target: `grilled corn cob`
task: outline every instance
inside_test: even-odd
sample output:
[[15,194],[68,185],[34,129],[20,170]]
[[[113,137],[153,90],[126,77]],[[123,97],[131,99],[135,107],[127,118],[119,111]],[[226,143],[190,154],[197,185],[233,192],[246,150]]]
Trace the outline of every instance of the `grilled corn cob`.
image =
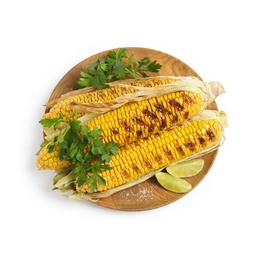
[[[119,153],[111,157],[110,165],[113,169],[103,171],[101,175],[106,181],[106,185],[98,184],[98,188],[97,192],[104,192],[137,179],[144,175],[145,175],[152,171],[158,170],[166,166],[199,154],[213,148],[220,144],[223,134],[224,127],[227,126],[226,121],[221,119],[226,117],[224,112],[220,113],[206,110],[200,115],[194,118],[190,121],[177,126],[170,129],[140,140],[139,141],[120,148]],[[76,186],[77,193],[90,193],[90,189],[88,185]]]
[[98,116],[93,119],[86,122],[86,124],[91,131],[95,126],[103,130],[101,136],[106,143],[113,141],[120,146],[137,140],[141,138],[149,136],[171,126],[179,123],[192,117],[200,112],[205,106],[203,98],[200,94],[187,91],[179,91],[137,102],[128,103],[119,108],[113,110]]
[[[73,109],[68,105],[74,102],[81,103],[86,103],[99,101],[105,101],[112,100],[120,96],[131,93],[135,92],[136,90],[130,86],[138,86],[149,87],[160,86],[172,83],[184,79],[184,77],[152,77],[145,79],[129,80],[121,81],[110,83],[110,87],[106,89],[98,90],[77,95],[72,95],[72,96],[60,101],[51,108],[50,108],[49,112],[45,113],[41,118],[53,118],[58,117],[60,113],[64,116],[64,120],[66,120],[66,117],[70,116]],[[118,84],[123,84],[127,85],[119,88]],[[78,113],[76,117],[80,117],[84,114]],[[71,116],[72,121],[75,117]]]

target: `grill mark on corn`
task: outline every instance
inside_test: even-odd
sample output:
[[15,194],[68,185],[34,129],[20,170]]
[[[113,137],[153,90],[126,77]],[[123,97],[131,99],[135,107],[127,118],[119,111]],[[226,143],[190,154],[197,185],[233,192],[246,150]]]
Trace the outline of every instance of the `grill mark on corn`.
[[135,117],[132,119],[134,123],[140,125],[141,127],[145,127],[146,125],[146,123],[139,117]]
[[187,111],[186,110],[183,114],[183,118],[186,119],[188,119],[189,115],[189,112]]
[[144,158],[143,161],[144,168],[145,167],[149,168],[147,169],[152,169],[152,167],[153,169],[152,164],[149,160]]
[[200,144],[200,145],[204,146],[206,143],[205,144],[206,141],[203,137],[199,136],[197,138]]
[[154,131],[155,125],[151,123],[148,127],[148,133],[152,133]]
[[136,165],[134,164],[133,163],[132,168],[134,171],[134,172],[139,173],[140,172],[140,168]]
[[151,112],[152,111],[149,111],[147,107],[143,109],[145,110],[142,111],[143,114],[147,116],[150,120],[154,120],[158,119],[158,118],[156,114]]
[[168,149],[167,148],[164,152],[164,153],[169,160],[173,160],[174,158],[172,152]]
[[185,156],[185,152],[183,150],[181,146],[177,146],[176,149],[178,153],[182,156]]
[[183,97],[184,102],[186,102],[188,104],[194,104],[195,103],[193,99],[190,97],[192,96],[190,96],[185,93],[181,92],[180,95],[182,99]]
[[[161,104],[156,104],[154,105],[160,116],[161,116],[160,129],[161,131],[165,126],[166,128],[167,124],[165,120],[163,118],[167,117],[165,116],[170,116],[171,120],[171,123],[174,124],[177,122],[178,122],[178,115],[177,115],[173,113],[172,113]],[[185,118],[186,120],[187,118],[187,117]],[[188,116],[188,114],[186,115]]]
[[131,130],[130,126],[127,124],[125,120],[119,120],[119,124],[128,132],[132,131]]
[[196,150],[196,146],[195,143],[191,142],[188,142],[183,145],[191,151],[194,152]]
[[213,141],[215,139],[215,135],[214,132],[210,129],[209,128],[206,132],[210,140]]
[[166,101],[170,104],[169,105],[174,107],[176,111],[183,111],[184,107],[178,102],[174,99],[173,99]]
[[167,126],[166,120],[163,118],[161,118],[160,123],[160,128],[158,129],[162,130],[166,128]]
[[162,156],[160,155],[156,155],[154,158],[154,160],[158,163],[162,162]]
[[173,115],[172,120],[171,120],[174,125],[178,120],[178,116],[177,115]]
[[127,132],[131,132],[131,127],[130,126],[126,126],[125,129]]
[[170,115],[171,114],[170,111],[169,111],[161,104],[155,104],[154,106],[158,112],[160,116]]
[[116,135],[120,134],[119,133],[118,129],[113,129],[111,130],[112,134]]
[[129,171],[124,169],[124,170],[121,171],[122,175],[126,178],[130,177]]
[[142,136],[142,132],[143,131],[139,130],[137,132],[136,130],[137,137],[138,137]]

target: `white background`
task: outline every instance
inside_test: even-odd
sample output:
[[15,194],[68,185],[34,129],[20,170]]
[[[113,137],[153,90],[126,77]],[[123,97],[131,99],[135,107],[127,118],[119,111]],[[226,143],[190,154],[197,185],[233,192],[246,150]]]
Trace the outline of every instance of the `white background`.
[[[222,259],[260,259],[259,243],[260,239],[259,206],[260,195],[259,146],[259,93],[260,51],[259,30],[260,22],[258,1],[228,1],[169,1],[163,0],[133,1],[86,1],[76,0],[50,1],[10,0],[0,2],[0,20],[1,38],[0,43],[1,121],[0,134],[1,172],[0,235],[1,241],[0,259],[107,259]],[[114,211],[83,201],[69,201],[58,192],[52,190],[53,172],[39,172],[35,166],[36,153],[42,140],[41,127],[38,123],[44,110],[43,106],[55,86],[67,71],[82,60],[94,54],[108,49],[128,46],[149,48],[162,51],[180,59],[189,65],[206,81],[218,80],[222,83],[226,91],[217,101],[219,108],[225,110],[229,118],[229,126],[226,130],[226,142],[221,148],[212,168],[204,180],[190,193],[176,202],[158,209],[138,212]]]

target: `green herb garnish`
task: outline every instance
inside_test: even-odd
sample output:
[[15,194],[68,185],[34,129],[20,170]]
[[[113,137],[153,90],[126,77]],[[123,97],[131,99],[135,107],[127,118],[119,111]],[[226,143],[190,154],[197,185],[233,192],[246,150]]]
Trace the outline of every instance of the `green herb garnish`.
[[[118,146],[113,142],[106,144],[101,137],[102,130],[97,128],[90,131],[86,125],[82,125],[79,120],[76,119],[67,123],[66,127],[59,131],[52,141],[43,141],[41,147],[47,145],[48,151],[49,153],[53,151],[55,145],[58,145],[58,153],[57,157],[61,160],[65,160],[71,162],[74,166],[75,179],[78,186],[85,184],[90,185],[91,191],[94,192],[97,188],[97,183],[106,184],[105,180],[101,175],[102,170],[112,168],[107,164],[111,159],[110,154],[117,154],[118,150]],[[56,129],[62,121],[62,117],[61,115],[57,118],[40,120],[40,123],[45,127],[50,128],[52,127]]]
[[125,48],[120,48],[116,51],[109,51],[108,55],[98,60],[92,62],[85,70],[80,73],[80,78],[77,83],[74,89],[78,89],[90,86],[92,86],[96,89],[102,89],[108,87],[106,83],[117,80],[125,78],[135,78],[148,77],[147,72],[158,72],[162,65],[155,60],[151,62],[150,58],[146,57],[141,60],[135,60],[133,54],[128,57]]

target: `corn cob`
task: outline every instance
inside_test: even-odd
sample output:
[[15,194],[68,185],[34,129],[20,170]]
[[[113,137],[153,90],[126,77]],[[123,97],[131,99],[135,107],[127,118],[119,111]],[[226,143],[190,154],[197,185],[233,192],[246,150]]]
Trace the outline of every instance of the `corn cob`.
[[120,146],[137,140],[141,138],[149,136],[171,126],[179,123],[192,117],[200,112],[205,106],[204,100],[200,94],[187,91],[179,91],[137,102],[128,103],[121,107],[98,116],[93,119],[86,122],[86,124],[91,131],[95,126],[103,130],[101,136],[106,144],[113,141]]
[[[72,109],[69,105],[74,102],[81,103],[86,103],[99,101],[105,101],[112,100],[120,96],[127,94],[132,93],[136,91],[133,87],[132,89],[131,86],[138,86],[149,87],[160,86],[172,83],[184,79],[181,77],[153,77],[145,79],[129,80],[121,81],[110,83],[110,87],[106,89],[98,90],[77,95],[72,95],[72,96],[60,101],[51,108],[50,108],[49,112],[44,114],[41,118],[53,118],[58,117],[61,113],[64,117],[64,122],[67,117],[71,115]],[[127,85],[123,87],[119,87],[118,84],[123,84]],[[78,113],[77,116],[79,118],[84,114]],[[76,119],[72,115],[71,120]]]
[[[222,137],[224,127],[226,126],[221,119],[222,118],[215,116],[217,112],[205,111],[199,116],[195,117],[190,121],[177,126],[170,129],[140,140],[139,141],[120,148],[119,153],[111,157],[110,165],[113,169],[103,171],[102,176],[106,181],[106,185],[98,184],[98,192],[109,190],[137,179],[144,175],[148,174],[149,172],[154,171],[190,157],[213,148],[220,144]],[[90,187],[87,185],[83,185],[79,187],[75,186],[78,193],[90,193]]]

